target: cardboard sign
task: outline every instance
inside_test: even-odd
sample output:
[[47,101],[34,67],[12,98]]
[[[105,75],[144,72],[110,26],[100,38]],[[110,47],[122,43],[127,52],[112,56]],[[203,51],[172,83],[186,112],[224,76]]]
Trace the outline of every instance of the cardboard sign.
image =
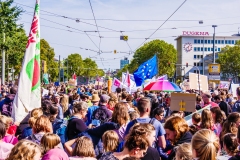
[[196,94],[184,93],[171,93],[171,100],[170,109],[173,111],[180,111],[195,112],[196,106],[196,96],[197,96]]
[[72,87],[75,86],[73,87],[77,86],[77,81],[74,79],[69,79],[68,84],[68,85]]
[[199,90],[199,84],[200,82],[200,90],[202,91],[208,91],[209,87],[208,89],[208,77],[203,75],[199,75],[199,83],[198,82],[198,74],[193,73],[189,73],[189,85],[190,89],[192,89]]
[[231,89],[230,89],[233,96],[233,97],[237,97],[236,90],[240,85],[238,84],[231,84]]
[[220,81],[219,88],[222,89],[229,89],[230,83],[229,81]]

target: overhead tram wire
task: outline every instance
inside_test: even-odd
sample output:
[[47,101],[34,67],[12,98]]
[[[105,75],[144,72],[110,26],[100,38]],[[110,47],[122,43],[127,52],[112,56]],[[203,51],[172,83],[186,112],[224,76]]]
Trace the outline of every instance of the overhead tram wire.
[[184,2],[170,15],[157,29],[147,38],[136,48],[134,52],[143,44],[150,38],[151,38],[151,36],[155,34],[169,19],[183,6],[183,3],[184,5],[187,0],[184,0]]

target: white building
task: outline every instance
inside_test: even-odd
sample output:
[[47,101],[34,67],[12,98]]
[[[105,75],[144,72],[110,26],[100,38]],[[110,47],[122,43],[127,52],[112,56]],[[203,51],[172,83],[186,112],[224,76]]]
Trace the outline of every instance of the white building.
[[[181,64],[176,68],[176,75],[178,78],[182,78],[183,76],[188,77],[189,73],[189,72],[198,73],[197,68],[198,67],[200,71],[200,74],[208,75],[208,64],[212,63],[214,61],[209,61],[209,58],[205,59],[206,55],[212,54],[213,52],[213,36],[212,36],[207,32],[201,32],[183,31],[183,35],[180,36],[175,39],[177,43],[177,64]],[[240,36],[215,36],[215,53],[220,52],[222,47],[223,48],[227,45],[233,46],[237,40],[240,40]],[[217,58],[218,53],[214,56]],[[188,64],[188,67],[185,66]]]

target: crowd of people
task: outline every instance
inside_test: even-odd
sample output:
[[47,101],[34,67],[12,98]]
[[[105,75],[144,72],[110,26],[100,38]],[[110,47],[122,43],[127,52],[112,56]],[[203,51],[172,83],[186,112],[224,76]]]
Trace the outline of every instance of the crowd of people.
[[[42,102],[41,106],[36,106],[22,122],[14,122],[11,117],[14,97],[17,91],[17,86],[2,86],[0,106],[0,160],[91,160],[161,160],[191,160],[195,159],[202,160],[215,160],[219,159],[240,160],[240,154],[239,148],[240,138],[240,92],[240,86],[236,91],[237,95],[236,99],[225,91],[207,91],[196,96],[196,112],[192,113],[180,111],[171,111],[171,94],[162,92],[143,91],[139,90],[134,93],[129,93],[123,88],[117,88],[115,92],[108,93],[106,89],[96,90],[91,85],[86,85],[70,87],[65,84],[58,86],[51,84],[42,88]],[[191,126],[183,117],[192,114]],[[210,109],[206,108],[210,105]]]

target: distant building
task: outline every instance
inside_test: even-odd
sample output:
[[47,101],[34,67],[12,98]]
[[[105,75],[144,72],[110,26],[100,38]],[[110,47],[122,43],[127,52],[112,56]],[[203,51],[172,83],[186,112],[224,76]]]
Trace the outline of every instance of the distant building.
[[[177,43],[177,64],[181,64],[176,69],[176,76],[180,78],[184,76],[188,78],[189,72],[198,73],[196,66],[200,69],[200,74],[208,75],[208,64],[212,63],[213,55],[212,56],[213,50],[213,37],[207,32],[193,32],[183,31],[183,35],[180,36],[175,39]],[[215,57],[217,60],[218,56],[218,53],[222,51],[220,50],[227,45],[232,46],[236,43],[237,40],[240,40],[240,36],[236,35],[230,36],[215,36],[215,53],[216,53]],[[185,66],[188,65],[188,67]]]
[[128,58],[124,58],[123,60],[120,60],[120,69],[122,69],[125,65],[129,64],[129,62]]

